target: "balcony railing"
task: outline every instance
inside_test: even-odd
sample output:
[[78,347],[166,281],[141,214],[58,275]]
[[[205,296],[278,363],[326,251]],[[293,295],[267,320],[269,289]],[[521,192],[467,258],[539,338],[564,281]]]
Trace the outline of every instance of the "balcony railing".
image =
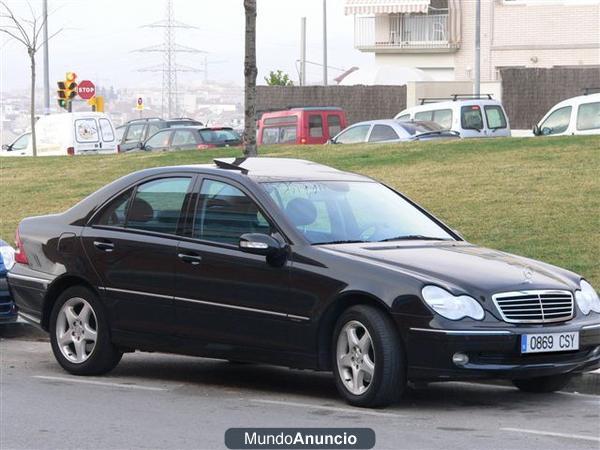
[[419,15],[395,14],[376,16],[355,16],[355,47],[360,50],[367,51],[388,51],[392,52],[405,51],[455,51],[460,45],[450,42],[449,23],[449,14],[441,14]]

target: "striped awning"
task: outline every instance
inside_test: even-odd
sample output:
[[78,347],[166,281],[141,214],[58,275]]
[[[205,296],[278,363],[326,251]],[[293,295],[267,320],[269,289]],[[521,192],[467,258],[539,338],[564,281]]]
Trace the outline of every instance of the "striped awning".
[[427,13],[430,4],[430,0],[345,0],[345,5],[344,9],[345,15],[368,14],[380,14],[403,13]]

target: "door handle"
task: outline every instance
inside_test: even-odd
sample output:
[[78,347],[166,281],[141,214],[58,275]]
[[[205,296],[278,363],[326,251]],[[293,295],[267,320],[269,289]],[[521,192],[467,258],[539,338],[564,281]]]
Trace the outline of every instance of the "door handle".
[[96,248],[102,251],[107,252],[112,252],[114,249],[114,243],[106,241],[94,241],[93,243]]
[[184,262],[194,265],[198,265],[202,261],[202,257],[200,255],[188,253],[179,253],[177,256]]

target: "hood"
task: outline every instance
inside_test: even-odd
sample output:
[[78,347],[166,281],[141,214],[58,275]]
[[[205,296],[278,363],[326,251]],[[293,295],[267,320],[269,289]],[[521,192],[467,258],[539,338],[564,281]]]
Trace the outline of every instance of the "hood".
[[495,250],[484,248],[464,242],[455,242],[406,241],[400,242],[350,244],[325,246],[328,250],[354,258],[359,257],[365,261],[399,270],[421,280],[425,283],[439,284],[455,293],[459,291],[488,295],[499,292],[545,289],[558,289],[574,291],[578,286],[580,278],[569,271],[541,262]]

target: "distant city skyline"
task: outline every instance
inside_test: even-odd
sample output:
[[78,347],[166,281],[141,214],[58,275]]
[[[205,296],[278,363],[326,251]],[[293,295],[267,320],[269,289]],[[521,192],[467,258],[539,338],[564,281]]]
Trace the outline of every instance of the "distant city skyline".
[[[137,68],[162,63],[160,54],[146,54],[133,52],[138,48],[162,43],[163,36],[159,29],[142,28],[143,25],[162,20],[165,14],[166,0],[108,0],[83,2],[75,0],[48,0],[50,14],[50,34],[63,27],[62,32],[50,41],[50,76],[52,93],[56,82],[68,69],[77,72],[80,78],[91,79],[99,86],[121,88],[147,88],[161,85],[161,73],[136,72]],[[227,61],[209,65],[208,79],[243,84],[244,13],[242,0],[200,1],[174,0],[174,14],[176,19],[199,28],[189,30],[177,29],[177,42],[207,51],[209,61]],[[322,58],[322,0],[258,0],[257,34],[258,84],[264,84],[263,78],[271,70],[284,70],[297,85],[298,78],[296,61],[300,53],[300,17],[307,16],[307,60],[320,63]],[[353,18],[343,15],[343,0],[328,0],[328,61],[331,66],[342,68],[355,66],[370,67],[374,58],[353,49]],[[0,42],[0,87],[1,91],[29,89],[29,64],[27,55],[22,44],[3,36]],[[178,54],[178,61],[182,64],[199,68],[204,68],[204,55]],[[28,18],[30,13],[25,0],[7,0],[7,4],[21,17]],[[315,65],[307,65],[307,83],[320,83],[322,69]],[[180,74],[180,82],[204,80],[204,73]],[[38,76],[37,86],[42,87],[43,60],[41,51],[37,54]],[[35,11],[41,14],[42,0],[29,0]],[[340,71],[330,70],[330,78],[335,77]]]

